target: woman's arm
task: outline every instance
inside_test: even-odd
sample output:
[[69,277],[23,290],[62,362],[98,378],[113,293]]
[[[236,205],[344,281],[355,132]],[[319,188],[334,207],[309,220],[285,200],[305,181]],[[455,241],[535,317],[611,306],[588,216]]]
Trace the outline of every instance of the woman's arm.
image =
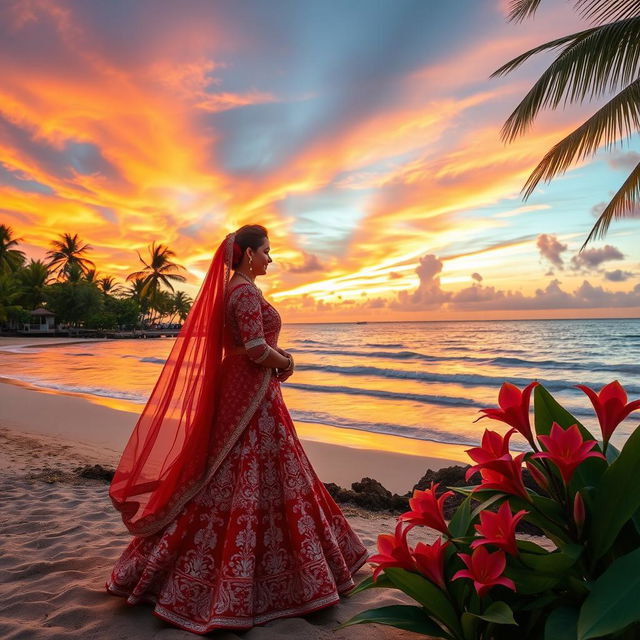
[[247,355],[254,363],[267,368],[289,371],[293,371],[293,358],[288,354],[284,354],[268,345],[264,337],[260,297],[254,289],[248,286],[243,286],[237,291],[233,291],[231,302],[233,310]]
[[291,356],[286,356],[279,351],[265,344],[267,350],[262,353],[258,358],[255,359],[251,356],[249,348],[247,351],[250,358],[262,366],[269,368],[276,368],[281,370],[292,369],[293,367],[293,360]]

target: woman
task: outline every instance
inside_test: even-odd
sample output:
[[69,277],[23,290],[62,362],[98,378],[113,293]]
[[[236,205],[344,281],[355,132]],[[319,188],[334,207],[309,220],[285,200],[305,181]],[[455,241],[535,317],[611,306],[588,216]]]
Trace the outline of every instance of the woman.
[[367,561],[368,553],[313,470],[297,436],[281,394],[280,384],[295,372],[292,355],[276,346],[281,323],[277,310],[264,299],[253,280],[265,274],[272,260],[266,228],[247,224],[221,243],[188,317],[124,451],[110,488],[110,497],[134,537],[114,567],[106,587],[109,592],[126,598],[129,605],[144,600],[154,603],[154,614],[173,624],[199,634],[218,628],[244,629],[281,617],[302,615],[338,602],[339,595],[354,587],[352,575]]

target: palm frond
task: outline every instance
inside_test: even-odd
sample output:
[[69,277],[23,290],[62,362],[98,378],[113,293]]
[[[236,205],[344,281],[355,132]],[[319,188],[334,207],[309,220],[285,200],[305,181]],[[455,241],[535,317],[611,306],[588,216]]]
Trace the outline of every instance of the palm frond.
[[579,38],[586,37],[599,27],[593,27],[577,33],[567,35],[537,46],[521,54],[505,64],[490,75],[490,78],[503,76],[514,70],[531,57],[542,52],[555,49],[572,42]]
[[580,250],[581,252],[592,239],[601,238],[605,235],[612,220],[622,218],[631,213],[635,212],[640,202],[640,164],[639,162],[626,179],[623,184],[613,197],[597,220],[582,246]]
[[185,270],[185,266],[175,263],[171,262],[167,262],[156,270],[160,273],[164,273],[171,270]]
[[545,49],[561,46],[564,39],[567,44],[554,61],[546,70],[509,117],[502,129],[502,139],[511,141],[526,130],[543,107],[555,108],[562,102],[579,102],[587,98],[591,99],[625,86],[637,78],[640,68],[640,18],[632,18],[589,29],[548,43],[519,56],[496,71],[493,75],[502,75],[513,69],[527,57]]
[[146,278],[148,276],[148,272],[143,270],[144,271],[140,271],[132,273],[127,276],[126,277],[126,281],[135,281]]
[[509,12],[507,18],[510,21],[520,22],[533,15],[538,8],[541,0],[512,0]]
[[166,278],[180,282],[186,282],[186,277],[178,274],[172,274],[164,273],[160,276],[164,279],[168,279]]
[[146,262],[145,261],[142,257],[139,251],[136,251],[140,261],[142,262],[146,269],[152,269],[152,266]]
[[529,177],[523,189],[525,199],[529,197],[541,180],[548,182],[557,175],[564,172],[576,161],[593,154],[604,141],[608,149],[614,146],[620,137],[627,137],[640,127],[640,78],[620,92],[586,121],[554,146],[544,157]]
[[626,18],[640,16],[640,3],[636,0],[577,0],[575,4],[576,9],[584,19],[597,23],[620,20]]

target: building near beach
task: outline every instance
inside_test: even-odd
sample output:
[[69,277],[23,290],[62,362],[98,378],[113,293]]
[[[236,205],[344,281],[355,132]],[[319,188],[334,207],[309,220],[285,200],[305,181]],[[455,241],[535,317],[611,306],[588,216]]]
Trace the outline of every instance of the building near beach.
[[55,332],[55,313],[43,308],[38,308],[30,312],[31,318],[29,323],[23,323],[22,327],[19,331],[19,333],[41,333],[54,334]]

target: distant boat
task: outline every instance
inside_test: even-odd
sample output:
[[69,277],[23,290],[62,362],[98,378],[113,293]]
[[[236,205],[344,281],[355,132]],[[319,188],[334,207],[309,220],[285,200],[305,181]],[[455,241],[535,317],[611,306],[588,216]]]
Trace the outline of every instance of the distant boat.
[[357,321],[355,324],[361,325],[368,324],[368,322],[366,321]]

